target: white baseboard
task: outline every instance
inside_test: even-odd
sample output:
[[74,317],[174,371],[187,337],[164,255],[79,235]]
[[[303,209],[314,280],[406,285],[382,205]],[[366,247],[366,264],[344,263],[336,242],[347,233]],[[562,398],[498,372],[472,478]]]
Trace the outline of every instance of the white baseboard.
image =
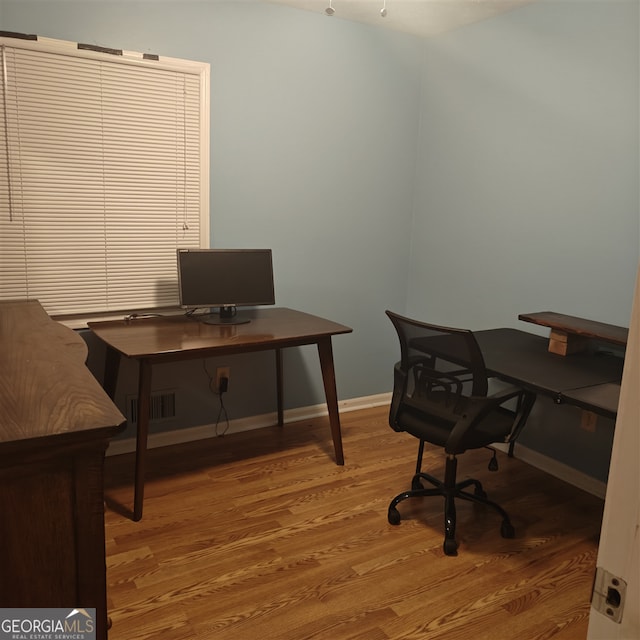
[[[604,499],[606,494],[606,484],[571,467],[521,445],[516,445],[514,452],[515,457],[534,467],[600,498]],[[148,440],[148,449],[215,437],[214,425],[202,425],[200,426],[150,434]],[[277,414],[275,412],[230,421],[226,434],[235,433],[272,426],[277,423]],[[342,413],[380,406],[389,405],[392,393],[385,393],[340,401],[338,410]],[[326,403],[288,410],[284,412],[284,423],[290,423],[327,415]],[[106,453],[110,456],[134,452],[136,447],[135,437],[112,440]],[[508,446],[499,444],[494,447],[504,452],[508,451]]]
[[[210,424],[187,428],[149,434],[147,448],[150,449],[184,443],[208,438],[215,437],[215,427]],[[230,421],[226,434],[235,433],[272,426],[277,423],[277,414],[274,412]],[[391,392],[341,401],[338,403],[340,413],[387,405],[391,402]],[[327,408],[325,403],[288,410],[284,412],[284,423],[290,423],[327,415]],[[106,454],[110,456],[134,452],[136,448],[136,442],[135,437],[112,440]]]

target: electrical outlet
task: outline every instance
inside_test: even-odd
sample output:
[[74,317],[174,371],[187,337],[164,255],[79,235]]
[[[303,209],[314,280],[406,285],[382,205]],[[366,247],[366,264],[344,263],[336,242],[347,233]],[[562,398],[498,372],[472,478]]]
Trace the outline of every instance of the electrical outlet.
[[596,431],[596,426],[598,418],[596,414],[590,411],[583,410],[582,413],[580,426],[584,430],[592,433]]
[[[228,387],[230,378],[230,367],[227,366],[223,367],[218,367],[216,370],[215,388],[218,393],[224,392],[228,391]],[[222,380],[226,378],[226,388],[221,388]]]

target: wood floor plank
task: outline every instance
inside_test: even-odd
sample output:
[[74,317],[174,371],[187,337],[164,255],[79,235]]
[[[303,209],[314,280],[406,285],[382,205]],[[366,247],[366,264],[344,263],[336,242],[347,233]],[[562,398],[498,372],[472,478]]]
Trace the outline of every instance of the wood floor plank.
[[[417,448],[415,440],[388,428],[386,406],[342,415],[345,466],[335,466],[326,417],[149,451],[144,518],[137,523],[124,516],[132,502],[133,455],[106,458],[106,538],[111,636],[118,640],[249,640],[257,635],[260,640],[398,640],[402,639],[521,640],[581,640],[585,638],[603,502],[501,453],[499,473],[487,471],[488,451],[467,452],[459,459],[459,477],[478,476],[490,496],[509,512],[517,532],[514,540],[500,538],[500,517],[490,510],[465,502],[458,505],[459,556],[443,555],[443,503],[439,497],[405,501],[400,506],[402,521],[397,527],[387,524],[387,507],[392,497],[409,487]],[[425,452],[424,469],[441,477],[445,460],[438,449]]]

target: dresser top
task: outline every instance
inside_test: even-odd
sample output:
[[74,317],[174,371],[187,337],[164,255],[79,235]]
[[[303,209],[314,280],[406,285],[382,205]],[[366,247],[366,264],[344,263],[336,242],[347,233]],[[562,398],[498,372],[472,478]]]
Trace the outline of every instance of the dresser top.
[[0,301],[0,448],[13,443],[37,439],[69,441],[91,437],[89,432],[96,431],[95,436],[103,437],[110,433],[98,434],[101,429],[113,434],[118,431],[126,420],[85,365],[88,349],[81,335],[50,318],[38,301],[24,301]]

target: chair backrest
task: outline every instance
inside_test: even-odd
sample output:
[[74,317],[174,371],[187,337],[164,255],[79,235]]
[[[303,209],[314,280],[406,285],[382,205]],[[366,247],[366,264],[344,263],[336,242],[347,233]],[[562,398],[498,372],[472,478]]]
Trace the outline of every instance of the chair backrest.
[[488,387],[486,370],[483,357],[474,335],[470,330],[445,327],[422,322],[401,316],[390,311],[386,311],[396,330],[400,342],[401,352],[400,369],[407,378],[405,386],[412,385],[409,389],[405,388],[405,393],[416,393],[423,395],[448,393],[457,396],[486,396]]

